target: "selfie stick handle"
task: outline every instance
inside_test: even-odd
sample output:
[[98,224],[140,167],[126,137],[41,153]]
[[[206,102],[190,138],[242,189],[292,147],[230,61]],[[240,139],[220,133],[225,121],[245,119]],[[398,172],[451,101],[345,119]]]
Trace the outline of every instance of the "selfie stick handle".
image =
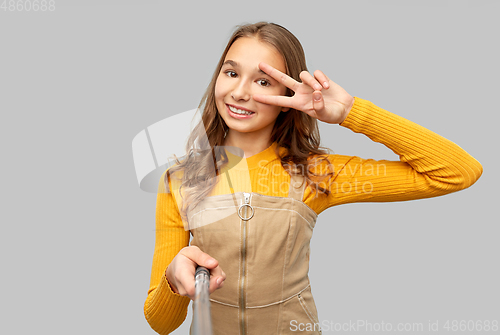
[[212,335],[212,328],[210,308],[209,293],[209,289],[210,273],[208,269],[199,265],[196,270],[195,277],[195,289],[194,310],[194,334],[199,335]]

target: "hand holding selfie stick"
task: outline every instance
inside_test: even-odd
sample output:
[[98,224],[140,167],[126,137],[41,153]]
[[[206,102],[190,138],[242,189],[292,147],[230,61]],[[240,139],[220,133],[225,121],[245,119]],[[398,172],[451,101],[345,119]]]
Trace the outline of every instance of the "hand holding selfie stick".
[[193,320],[194,318],[194,335],[212,335],[212,328],[210,308],[209,293],[209,289],[210,273],[208,269],[199,265],[196,270],[195,277],[195,288],[194,311]]

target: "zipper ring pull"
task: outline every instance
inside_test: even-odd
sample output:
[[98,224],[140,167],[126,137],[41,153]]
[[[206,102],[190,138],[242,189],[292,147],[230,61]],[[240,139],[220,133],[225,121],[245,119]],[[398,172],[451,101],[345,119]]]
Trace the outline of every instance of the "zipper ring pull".
[[[254,208],[249,204],[243,204],[239,206],[238,211],[238,215],[241,219],[246,221],[251,219],[254,215]],[[241,214],[241,210],[244,206],[248,206],[252,211],[250,216],[248,218],[244,218]]]

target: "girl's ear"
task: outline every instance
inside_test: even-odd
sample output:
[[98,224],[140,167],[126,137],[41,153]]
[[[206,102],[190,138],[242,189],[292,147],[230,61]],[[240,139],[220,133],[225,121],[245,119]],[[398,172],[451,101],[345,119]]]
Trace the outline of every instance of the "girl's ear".
[[283,107],[282,110],[284,112],[288,112],[289,110],[289,108],[287,107]]

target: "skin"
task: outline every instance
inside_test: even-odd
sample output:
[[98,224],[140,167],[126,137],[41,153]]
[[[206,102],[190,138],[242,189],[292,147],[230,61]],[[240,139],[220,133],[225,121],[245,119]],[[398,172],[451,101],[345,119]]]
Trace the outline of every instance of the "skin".
[[[244,37],[235,41],[228,52],[224,61],[231,60],[238,63],[236,68],[233,63],[224,65],[217,79],[215,90],[216,104],[219,112],[229,128],[224,145],[237,147],[243,150],[246,158],[261,152],[270,146],[270,135],[279,113],[286,112],[291,108],[301,111],[321,121],[332,124],[340,124],[345,120],[354,103],[354,98],[340,86],[331,80],[321,70],[316,70],[312,76],[307,70],[300,73],[301,83],[285,74],[286,68],[283,57],[271,46],[252,37]],[[210,294],[223,286],[226,275],[216,260],[195,246],[189,246],[180,250],[167,268],[165,275],[172,289],[176,293],[194,299],[195,287],[194,275],[197,265],[201,265],[210,270]],[[252,118],[241,120],[230,117],[226,104],[239,106],[255,112]],[[295,94],[291,97],[285,97],[286,87],[290,88]],[[266,73],[259,73],[258,69]]]
[[294,92],[293,97],[280,96],[278,95],[274,96],[258,94],[253,94],[253,99],[262,103],[293,108],[301,111],[321,121],[332,124],[339,124],[343,122],[349,113],[354,103],[354,98],[349,94],[340,86],[328,78],[322,71],[318,70],[314,71],[314,77],[306,71],[302,71],[299,76],[302,82],[298,82],[281,71],[264,62],[260,62],[258,67],[283,84]]
[[215,259],[203,252],[196,246],[183,247],[174,258],[166,270],[166,277],[172,290],[176,293],[194,300],[195,292],[195,283],[194,279],[196,268],[199,265],[204,266],[210,270],[211,276],[210,274],[209,292],[212,293],[217,289],[223,287],[224,282],[226,275],[222,270]]

